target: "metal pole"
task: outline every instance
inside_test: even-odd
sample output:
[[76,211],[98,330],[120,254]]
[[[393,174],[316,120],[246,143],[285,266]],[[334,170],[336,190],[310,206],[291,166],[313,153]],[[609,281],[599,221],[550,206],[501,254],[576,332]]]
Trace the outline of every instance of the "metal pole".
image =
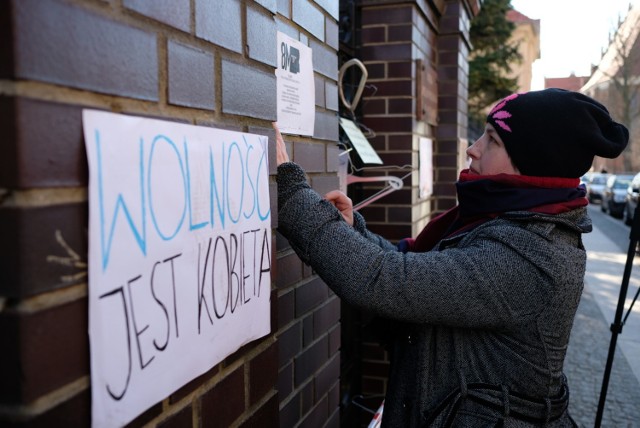
[[630,276],[633,265],[636,249],[640,236],[640,204],[636,206],[630,234],[630,241],[620,292],[617,308],[614,320],[610,327],[612,334],[603,380],[594,428],[600,428],[605,405],[607,392],[613,360],[617,342],[617,336],[622,333],[622,328],[624,324],[622,317],[624,310],[624,306],[627,294]]

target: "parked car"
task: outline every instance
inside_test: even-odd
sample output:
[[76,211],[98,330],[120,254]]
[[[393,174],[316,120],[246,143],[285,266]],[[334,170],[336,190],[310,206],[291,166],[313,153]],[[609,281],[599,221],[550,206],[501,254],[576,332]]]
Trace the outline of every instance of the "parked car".
[[618,218],[622,218],[625,207],[625,202],[628,188],[634,175],[620,174],[616,174],[608,177],[605,187],[602,193],[601,209],[604,213],[608,211],[611,216]]
[[593,173],[589,179],[587,186],[587,196],[590,202],[601,201],[603,192],[609,175],[602,173]]
[[581,177],[580,178],[580,182],[581,186],[582,184],[586,187],[589,181],[589,180],[593,174],[592,172],[587,172]]
[[637,173],[632,179],[627,189],[625,200],[625,206],[623,214],[625,224],[630,225],[632,224],[634,218],[634,214],[637,206],[640,192],[640,173]]

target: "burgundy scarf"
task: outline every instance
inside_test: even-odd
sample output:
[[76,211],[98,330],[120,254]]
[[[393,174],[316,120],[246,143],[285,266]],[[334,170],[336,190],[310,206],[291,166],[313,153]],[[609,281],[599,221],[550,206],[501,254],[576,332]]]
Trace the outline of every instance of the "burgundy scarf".
[[578,178],[535,177],[531,176],[502,174],[486,176],[470,174],[468,170],[463,170],[456,184],[459,204],[431,220],[416,238],[406,238],[397,245],[400,251],[424,252],[429,251],[441,240],[470,230],[508,211],[525,211],[548,214],[559,214],[588,205],[585,187],[581,186]]

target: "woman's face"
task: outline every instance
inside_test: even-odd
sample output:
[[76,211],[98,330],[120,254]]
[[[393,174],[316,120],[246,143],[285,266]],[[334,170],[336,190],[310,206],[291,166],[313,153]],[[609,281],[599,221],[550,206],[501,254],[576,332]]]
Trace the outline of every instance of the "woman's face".
[[485,127],[485,131],[479,139],[468,148],[466,152],[470,159],[469,172],[473,174],[486,175],[494,175],[502,173],[516,175],[520,174],[513,164],[501,139],[491,124],[487,123]]

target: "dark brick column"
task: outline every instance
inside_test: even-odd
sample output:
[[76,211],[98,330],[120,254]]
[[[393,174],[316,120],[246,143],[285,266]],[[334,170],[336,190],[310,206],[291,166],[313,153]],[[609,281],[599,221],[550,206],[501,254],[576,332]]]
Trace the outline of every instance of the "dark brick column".
[[[428,70],[435,66],[435,29],[437,25],[437,16],[428,7],[429,16],[415,3],[363,1],[361,5],[360,57],[367,67],[369,74],[368,84],[375,86],[375,93],[370,89],[365,92],[362,103],[362,123],[372,130],[376,135],[371,142],[386,166],[409,166],[403,170],[389,168],[386,172],[401,178],[417,166],[418,140],[420,136],[433,137],[432,124],[417,120],[416,113],[418,87],[423,68]],[[404,187],[362,210],[371,229],[392,240],[397,240],[415,233],[414,223],[427,214],[418,208],[414,214],[413,209],[423,201],[418,201],[417,172],[404,178]],[[380,189],[380,185],[371,184],[364,187],[364,196],[369,196]],[[430,89],[431,100],[438,96],[434,84]],[[380,175],[380,171],[371,171],[364,175]]]
[[[456,180],[458,170],[465,160],[469,37],[470,20],[480,10],[476,0],[444,0],[426,3],[420,1],[410,2],[371,0],[360,0],[361,21],[359,57],[366,64],[369,74],[368,82],[377,89],[364,92],[361,122],[375,132],[376,136],[371,142],[387,166],[418,166],[419,138],[426,137],[434,140],[434,192],[431,198],[424,200],[419,199],[417,172],[405,179],[403,190],[395,192],[362,211],[372,229],[393,240],[416,234],[434,213],[444,210],[455,204],[455,189],[451,184]],[[374,186],[368,186],[365,197],[378,189]],[[405,175],[390,168],[388,172],[398,176]]]
[[470,21],[480,11],[477,0],[447,0],[444,5],[444,12],[440,24],[440,32],[437,38],[438,61],[438,113],[439,119],[434,147],[434,177],[435,211],[440,212],[452,207],[457,203],[454,184],[460,171],[466,163],[467,133],[468,66],[468,58],[470,47],[469,37]]

